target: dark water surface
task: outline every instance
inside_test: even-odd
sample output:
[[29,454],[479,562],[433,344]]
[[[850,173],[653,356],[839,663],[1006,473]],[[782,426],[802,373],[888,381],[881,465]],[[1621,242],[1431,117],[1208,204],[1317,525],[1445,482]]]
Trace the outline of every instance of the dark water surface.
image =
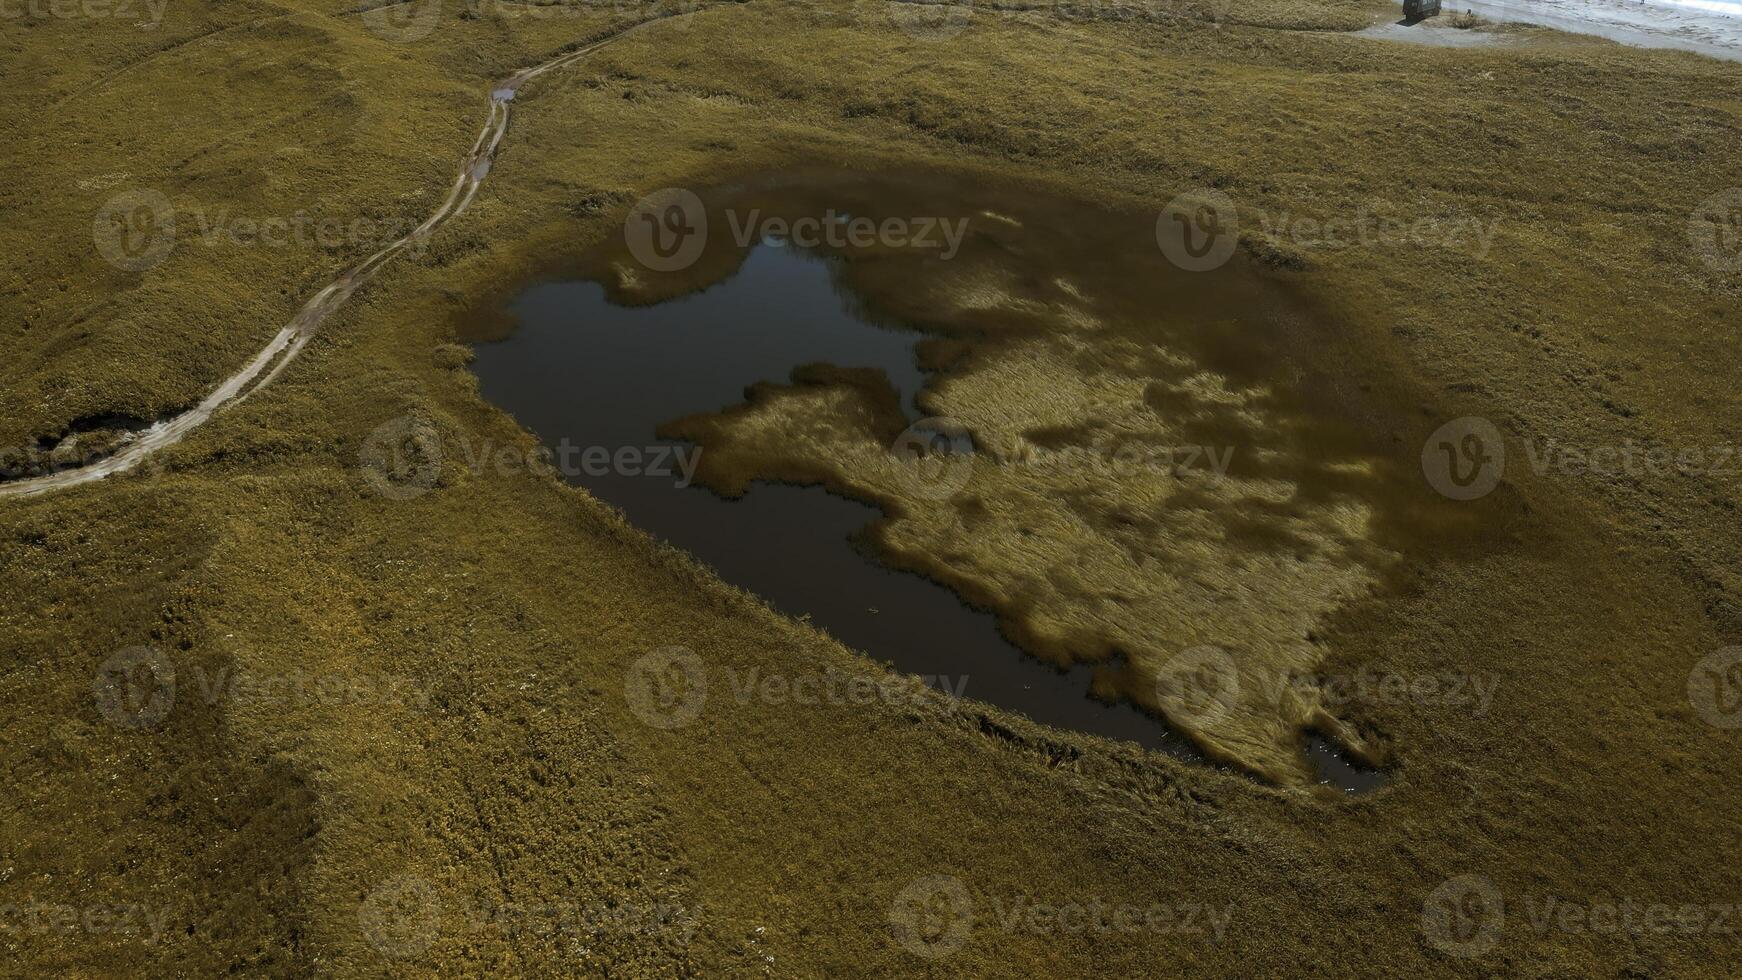
[[[900,393],[909,414],[924,379],[913,348],[923,335],[873,324],[857,313],[857,303],[834,282],[837,261],[789,247],[764,244],[754,247],[736,274],[698,293],[650,306],[615,306],[597,282],[554,282],[533,286],[511,308],[520,325],[509,340],[477,345],[474,366],[483,394],[553,446],[682,446],[653,436],[662,421],[739,404],[747,384],[785,381],[796,366],[812,362],[881,369]],[[728,501],[699,486],[682,487],[682,476],[573,473],[570,480],[623,511],[632,523],[708,562],[724,579],[762,596],[787,615],[806,615],[841,641],[910,674],[943,679],[938,686],[1062,728],[1076,729],[1196,757],[1191,745],[1127,703],[1109,705],[1088,697],[1089,668],[1065,672],[1024,654],[1001,635],[991,614],[969,608],[949,589],[915,575],[888,570],[852,545],[852,535],[880,516],[876,508],[811,487],[756,483],[740,500]]]
[[[1060,197],[939,175],[768,174],[711,188],[701,253],[672,273],[653,273],[619,234],[513,300],[513,331],[473,335],[481,392],[558,451],[678,450],[692,464],[698,447],[656,438],[661,424],[741,405],[752,383],[785,383],[807,363],[879,371],[889,379],[910,422],[924,416],[915,401],[927,381],[917,345],[934,340],[927,356],[945,358],[963,336],[1057,329],[1046,310],[1064,282],[1108,320],[1127,323],[1240,386],[1263,386],[1272,410],[1289,424],[1264,431],[1222,432],[1213,418],[1186,436],[1204,445],[1272,446],[1278,453],[1245,453],[1235,462],[1246,477],[1288,479],[1302,502],[1353,492],[1374,506],[1375,534],[1396,554],[1445,549],[1441,525],[1476,521],[1428,496],[1390,456],[1394,445],[1420,442],[1396,433],[1403,403],[1378,365],[1327,374],[1294,352],[1323,347],[1338,326],[1239,262],[1206,276],[1179,272],[1158,259],[1154,218],[1092,211]],[[564,467],[568,479],[623,511],[632,523],[690,553],[791,616],[806,616],[851,647],[958,694],[998,705],[1049,725],[1120,739],[1204,761],[1191,742],[1122,698],[1114,705],[1089,696],[1094,669],[1122,676],[1119,663],[1062,670],[1025,654],[1001,635],[993,615],[969,607],[951,590],[915,575],[892,571],[855,545],[855,536],[880,516],[876,508],[811,487],[759,483],[734,502],[694,485],[668,460],[658,473]],[[764,236],[736,234],[744,214],[857,216],[930,215],[965,223],[964,258],[884,245],[801,249]],[[1356,766],[1330,740],[1313,735],[1301,745],[1321,783],[1353,794],[1378,787],[1386,774]],[[943,323],[937,313],[962,291],[1000,298]],[[1331,464],[1350,459],[1370,460],[1382,476],[1356,481]],[[1261,528],[1266,514],[1227,514],[1230,536]]]

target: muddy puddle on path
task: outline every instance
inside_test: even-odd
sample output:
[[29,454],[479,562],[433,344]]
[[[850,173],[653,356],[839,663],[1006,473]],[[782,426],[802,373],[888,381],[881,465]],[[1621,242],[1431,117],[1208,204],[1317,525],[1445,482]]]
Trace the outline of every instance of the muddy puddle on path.
[[[1114,217],[1022,190],[932,175],[789,174],[723,185],[628,218],[630,231],[514,298],[510,330],[473,338],[481,391],[551,446],[566,477],[789,615],[806,616],[847,644],[952,693],[993,703],[1043,723],[1236,766],[1281,782],[1366,791],[1383,784],[1359,733],[1317,702],[1310,678],[1326,654],[1312,634],[1343,605],[1382,589],[1391,557],[1458,521],[1396,465],[1398,443],[1369,384],[1322,376],[1290,351],[1320,346],[1310,315],[1241,261],[1195,277],[1170,267],[1157,244],[1155,219]],[[954,427],[910,453],[914,422],[941,417]]]

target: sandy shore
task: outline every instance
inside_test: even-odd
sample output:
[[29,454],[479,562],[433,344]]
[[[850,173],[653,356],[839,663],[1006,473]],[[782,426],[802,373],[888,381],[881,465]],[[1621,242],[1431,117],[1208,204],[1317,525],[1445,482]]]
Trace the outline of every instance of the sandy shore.
[[1492,21],[1539,25],[1573,33],[1603,37],[1629,46],[1683,50],[1729,60],[1742,60],[1742,4],[1715,0],[1516,0],[1446,0],[1444,14],[1467,11]]

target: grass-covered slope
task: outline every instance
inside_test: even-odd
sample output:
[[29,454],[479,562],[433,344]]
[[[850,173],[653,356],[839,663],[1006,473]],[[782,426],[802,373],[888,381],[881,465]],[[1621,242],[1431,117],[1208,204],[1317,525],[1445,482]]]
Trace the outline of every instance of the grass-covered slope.
[[[1738,968],[1734,939],[1705,932],[1534,929],[1542,902],[1732,903],[1738,734],[1705,723],[1686,695],[1692,666],[1739,635],[1734,477],[1512,468],[1496,497],[1517,522],[1498,546],[1407,553],[1396,590],[1340,609],[1322,635],[1326,670],[1493,677],[1490,710],[1408,698],[1355,705],[1348,714],[1392,761],[1392,785],[1356,802],[1326,799],[931,697],[810,705],[731,697],[727,672],[883,674],[811,627],[784,620],[554,480],[522,468],[466,470],[462,447],[530,445],[512,421],[482,402],[448,343],[521,282],[620,232],[623,206],[657,187],[794,164],[938,163],[1052,186],[1122,213],[1156,210],[1181,191],[1215,186],[1241,205],[1246,246],[1334,311],[1335,355],[1433,395],[1425,412],[1484,415],[1519,443],[1717,445],[1737,442],[1736,284],[1689,244],[1689,216],[1703,200],[1742,183],[1742,85],[1731,65],[1530,32],[1508,49],[1422,49],[1339,35],[1389,8],[1301,3],[1140,18],[1109,7],[971,16],[961,32],[907,31],[886,4],[753,2],[658,25],[520,93],[506,146],[475,209],[357,298],[272,387],[210,423],[149,472],[0,508],[0,707],[10,780],[0,808],[0,908],[74,910],[8,918],[0,948],[27,973],[552,973],[1329,974],[1728,975]],[[153,417],[194,400],[248,357],[336,270],[379,243],[206,245],[198,214],[421,220],[481,125],[488,81],[646,11],[600,7],[544,18],[507,4],[444,8],[428,37],[394,43],[339,6],[171,4],[154,30],[112,19],[7,21],[0,43],[10,177],[0,192],[0,445],[24,447],[95,415]],[[1363,207],[1500,222],[1492,248],[1312,248],[1255,216],[1337,217]],[[139,273],[109,265],[92,244],[92,220],[114,193],[155,189],[178,210],[175,250]],[[696,652],[713,686],[694,722],[669,730],[648,725],[628,683],[641,656],[675,644]],[[1423,904],[1448,878],[1479,874],[1506,896],[1504,927],[1492,949],[1466,959],[1423,922]],[[904,946],[891,914],[933,875],[958,878],[976,915],[958,950],[928,961]],[[177,694],[153,728],[117,724],[100,706],[104,664],[138,645],[175,668]],[[439,478],[383,494],[358,459],[376,428],[406,418],[445,441]],[[1018,903],[1194,908],[1205,929],[1070,930],[1009,911]],[[133,906],[157,916],[156,942],[83,913]]]

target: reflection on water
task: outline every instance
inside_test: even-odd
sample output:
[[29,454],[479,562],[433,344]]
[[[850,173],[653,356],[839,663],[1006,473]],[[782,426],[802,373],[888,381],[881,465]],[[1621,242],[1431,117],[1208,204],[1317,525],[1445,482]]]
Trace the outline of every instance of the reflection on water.
[[[909,413],[923,381],[913,347],[922,335],[870,323],[835,284],[836,263],[789,247],[753,247],[738,273],[698,293],[650,306],[615,306],[597,282],[550,282],[528,289],[512,307],[520,326],[509,341],[477,345],[474,366],[484,395],[552,445],[621,447],[666,444],[653,436],[660,422],[737,404],[749,383],[785,381],[794,367],[811,362],[880,369],[892,381]],[[911,674],[946,678],[942,687],[1025,714],[1034,720],[1197,757],[1188,744],[1127,703],[1108,705],[1088,698],[1089,668],[1063,672],[1021,653],[998,632],[993,615],[968,608],[944,586],[880,566],[852,544],[853,535],[880,516],[874,508],[810,487],[758,484],[740,500],[729,501],[668,476],[588,475],[577,467],[570,477],[649,532],[676,544],[716,569],[722,578],[760,595],[786,614],[805,615],[844,643]]]
[[[476,349],[481,392],[553,446],[650,447],[663,424],[746,404],[746,386],[785,383],[801,365],[821,363],[883,374],[905,419],[940,413],[941,392],[983,391],[979,411],[1113,405],[1083,425],[1022,423],[1026,438],[1068,446],[1160,419],[1189,445],[1239,447],[1230,476],[1248,487],[1289,487],[1286,495],[1240,504],[1178,483],[1163,507],[1096,506],[1091,485],[1053,509],[1082,524],[1086,546],[1135,548],[1157,581],[1121,581],[1113,591],[1152,603],[1155,582],[1182,583],[1184,603],[1120,613],[1081,579],[1059,583],[1085,602],[1100,641],[1040,651],[1076,665],[1066,672],[1024,654],[1001,635],[991,614],[967,607],[951,589],[883,566],[854,542],[883,515],[868,505],[809,486],[753,484],[741,500],[728,501],[672,475],[567,473],[638,526],[686,550],[788,614],[804,616],[854,648],[964,694],[1046,722],[1202,758],[1190,745],[1140,708],[1154,663],[1127,659],[1190,646],[1194,629],[1239,646],[1316,643],[1289,609],[1335,609],[1326,581],[1309,576],[1300,596],[1264,586],[1329,553],[1296,532],[1312,516],[1349,503],[1367,516],[1332,545],[1344,563],[1364,563],[1380,587],[1396,554],[1454,554],[1505,523],[1434,494],[1422,484],[1417,448],[1428,428],[1416,392],[1376,354],[1328,356],[1342,325],[1248,262],[1197,275],[1170,268],[1156,249],[1156,216],[1097,212],[1060,197],[932,174],[867,175],[769,174],[704,190],[706,245],[676,271],[652,274],[620,234],[583,256],[579,269],[524,291],[511,307],[519,328]],[[959,257],[876,245],[803,251],[740,233],[752,220],[829,214],[970,219]],[[1383,775],[1349,764],[1329,740],[1300,738],[1301,763],[1323,783],[1352,792],[1374,788]],[[1077,370],[993,388],[961,363],[1021,365],[1017,350],[1084,359]],[[1211,375],[1252,402],[1237,412],[1207,395],[1198,378]],[[1164,623],[1133,648],[1104,640],[1124,622]],[[1213,602],[1218,575],[1239,589],[1269,591],[1250,602]],[[785,446],[778,423],[755,433],[757,448]],[[1179,521],[1178,534],[1152,539],[1156,522]],[[941,554],[959,562],[962,542],[940,541]],[[1101,386],[1048,395],[1046,384]],[[950,373],[948,382],[927,376],[921,364]],[[1065,574],[1056,556],[1039,575]],[[1284,669],[1257,656],[1254,671]],[[1278,607],[1291,618],[1263,622]]]
[[1387,774],[1383,771],[1365,766],[1354,760],[1322,735],[1310,733],[1307,740],[1307,751],[1314,768],[1318,783],[1351,794],[1369,793],[1387,783]]

